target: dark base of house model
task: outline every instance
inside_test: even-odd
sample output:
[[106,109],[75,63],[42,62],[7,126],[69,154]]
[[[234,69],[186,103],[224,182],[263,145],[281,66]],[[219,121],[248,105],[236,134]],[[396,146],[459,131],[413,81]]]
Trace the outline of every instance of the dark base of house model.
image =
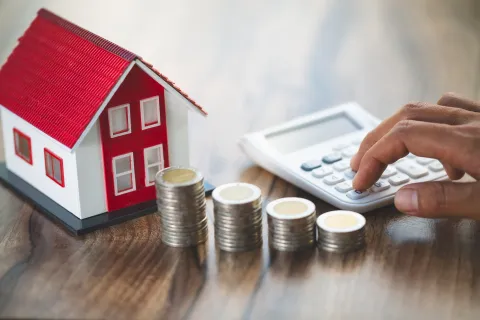
[[[35,206],[35,209],[61,225],[69,232],[77,236],[114,225],[146,215],[157,211],[156,201],[149,201],[123,209],[111,212],[107,212],[85,219],[80,219],[70,212],[33,187],[21,178],[8,170],[4,162],[0,162],[0,182],[4,184],[24,198],[30,203]],[[206,195],[210,195],[214,188],[214,186],[205,181],[205,189]]]

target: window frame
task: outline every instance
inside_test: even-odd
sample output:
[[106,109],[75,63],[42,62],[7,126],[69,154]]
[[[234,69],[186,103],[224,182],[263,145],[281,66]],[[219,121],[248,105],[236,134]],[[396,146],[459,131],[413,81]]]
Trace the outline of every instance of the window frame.
[[[109,127],[110,137],[113,138],[129,134],[132,132],[131,119],[130,104],[124,104],[114,107],[110,108],[108,111],[108,117]],[[125,116],[127,124],[127,129],[121,131],[115,132],[113,132],[113,128],[112,121],[113,119],[112,114],[116,111],[124,108],[125,110]]]
[[[31,165],[33,165],[33,160],[32,145],[31,138],[27,135],[18,129],[17,128],[13,128],[14,151],[17,156],[26,162]],[[25,138],[28,142],[29,151],[30,155],[30,159],[28,159],[22,155],[17,147],[17,143],[16,139],[17,135],[19,139],[21,138]]]
[[[115,196],[117,196],[136,191],[135,173],[134,166],[134,158],[133,151],[129,153],[123,154],[116,156],[112,158],[112,168],[114,183],[114,192]],[[118,159],[125,158],[127,157],[131,158],[130,159],[130,170],[117,174],[116,167],[116,160]],[[132,187],[131,188],[120,191],[118,189],[117,182],[117,178],[121,176],[127,175],[128,174],[130,175],[131,183]]]
[[[141,121],[141,124],[142,130],[146,130],[152,128],[157,127],[161,125],[160,101],[159,96],[154,96],[152,97],[140,100]],[[158,121],[150,123],[145,123],[144,116],[144,114],[145,102],[156,101],[156,107]]]
[[[161,171],[164,167],[165,163],[164,158],[163,148],[163,144],[158,144],[144,149],[144,160],[145,180],[145,186],[151,186],[155,185],[155,181],[154,179],[151,183],[149,180],[148,169],[155,166],[160,166]],[[152,164],[148,164],[147,156],[146,155],[149,150],[156,149],[154,148],[159,148],[159,162],[156,162]]]
[[[44,152],[45,172],[46,176],[52,180],[57,184],[63,188],[65,187],[65,181],[64,170],[63,159],[57,155],[47,148],[44,148]],[[60,172],[61,180],[60,182],[55,179],[55,174],[53,162],[53,158],[59,161],[60,167]],[[52,175],[51,176],[48,174],[47,165],[47,156],[48,154],[51,158],[51,171]]]

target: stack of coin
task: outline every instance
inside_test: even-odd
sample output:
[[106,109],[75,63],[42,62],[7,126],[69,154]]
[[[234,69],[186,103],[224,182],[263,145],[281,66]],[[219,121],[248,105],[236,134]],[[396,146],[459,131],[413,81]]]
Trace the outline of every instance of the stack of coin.
[[230,183],[218,187],[213,191],[212,195],[214,207],[215,227],[215,237],[217,245],[221,250],[233,252],[254,250],[262,245],[262,203],[261,190],[257,187],[253,185],[245,183]]
[[269,203],[266,209],[268,216],[269,242],[271,247],[280,251],[294,251],[312,247],[315,243],[315,223],[316,215],[315,206],[311,201],[300,198],[282,198]]
[[169,246],[180,247],[194,246],[207,240],[208,235],[208,231],[206,211],[206,204],[203,177],[198,171],[192,168],[174,167],[169,167],[156,174],[156,190],[158,213],[161,219],[161,237],[163,242]]
[[331,252],[345,253],[357,250],[363,247],[365,243],[365,232],[364,232],[366,220],[363,216],[355,212],[339,210],[325,213],[321,215],[317,218],[318,242],[318,248]]

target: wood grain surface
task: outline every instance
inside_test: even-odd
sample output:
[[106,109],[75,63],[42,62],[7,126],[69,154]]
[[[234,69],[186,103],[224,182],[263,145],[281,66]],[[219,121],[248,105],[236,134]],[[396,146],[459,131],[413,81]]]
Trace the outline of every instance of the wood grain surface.
[[[39,8],[43,6],[141,55],[170,77],[209,111],[209,119],[191,116],[191,162],[212,182],[218,184],[246,180],[261,187],[267,203],[276,198],[295,195],[314,200],[320,213],[333,208],[252,164],[238,148],[236,141],[242,134],[259,129],[342,102],[354,100],[382,119],[410,100],[436,101],[443,92],[454,91],[480,100],[480,4],[477,0],[253,1],[194,0],[186,1],[0,1],[0,63],[5,60]],[[315,250],[289,254],[270,251],[267,245],[255,252],[228,254],[215,249],[213,232],[205,246],[189,249],[173,249],[161,244],[158,216],[152,215],[74,239],[5,188],[0,186],[0,316],[30,318],[123,319],[478,319],[480,312],[480,223],[467,220],[428,220],[400,215],[392,206],[367,213],[367,248],[350,255],[331,255]],[[211,200],[207,214],[212,217]]]

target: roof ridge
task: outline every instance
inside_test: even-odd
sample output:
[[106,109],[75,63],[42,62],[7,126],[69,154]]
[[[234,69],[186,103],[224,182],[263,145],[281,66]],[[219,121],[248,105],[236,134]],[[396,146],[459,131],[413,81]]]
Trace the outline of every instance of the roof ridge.
[[120,57],[130,62],[137,58],[141,58],[139,56],[102,37],[99,36],[75,24],[63,18],[44,8],[42,8],[38,11],[37,15],[42,18],[51,22],[76,35],[107,51]]

